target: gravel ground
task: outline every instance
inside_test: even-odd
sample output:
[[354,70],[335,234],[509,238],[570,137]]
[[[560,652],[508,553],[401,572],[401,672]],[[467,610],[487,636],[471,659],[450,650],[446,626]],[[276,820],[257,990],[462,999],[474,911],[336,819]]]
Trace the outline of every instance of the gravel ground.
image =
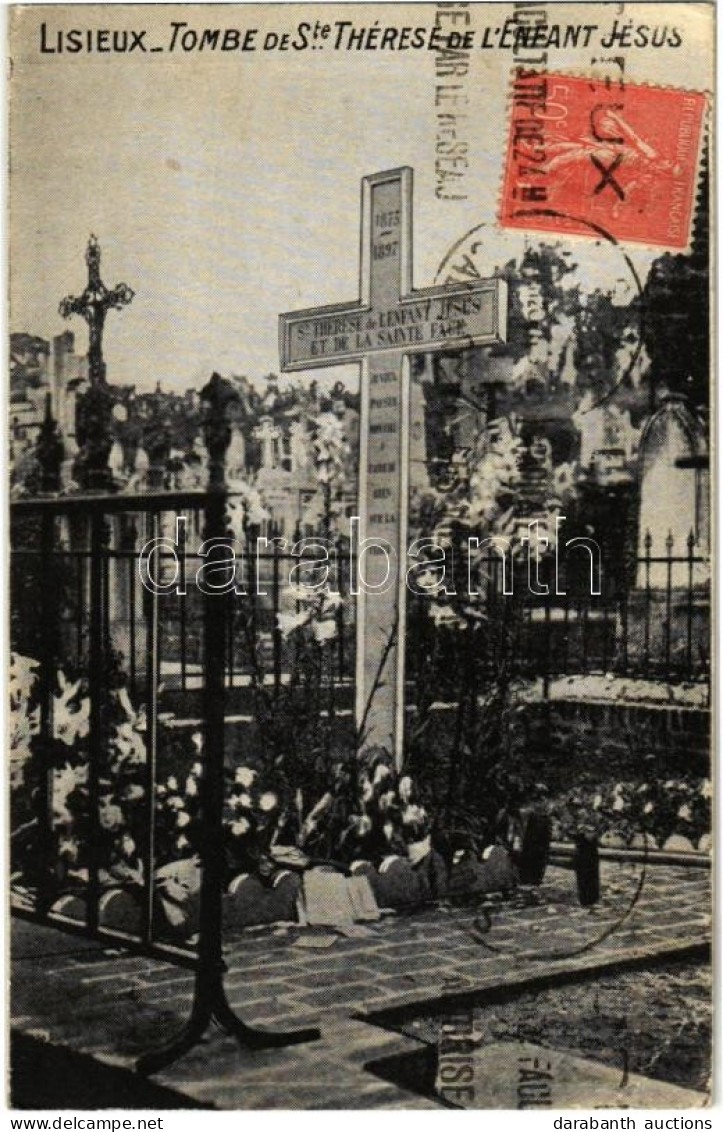
[[[503,1040],[527,1041],[587,1057],[609,1065],[685,1087],[709,1092],[710,1084],[712,1027],[712,984],[710,967],[685,963],[658,969],[602,976],[592,981],[522,996],[508,1003],[474,1009],[475,1038],[482,1044]],[[401,1028],[406,1033],[436,1045],[443,1017],[415,1019]]]

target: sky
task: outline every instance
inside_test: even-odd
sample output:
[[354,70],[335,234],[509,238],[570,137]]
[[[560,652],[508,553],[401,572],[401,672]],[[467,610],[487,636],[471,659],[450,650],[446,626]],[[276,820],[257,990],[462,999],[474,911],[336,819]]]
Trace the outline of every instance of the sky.
[[[414,168],[414,286],[430,285],[449,247],[475,225],[486,224],[477,262],[483,273],[523,248],[523,235],[496,231],[495,218],[505,147],[507,101],[513,57],[509,52],[473,52],[468,73],[458,80],[435,76],[435,52],[310,51],[217,53],[41,54],[40,25],[46,23],[45,44],[56,44],[71,29],[144,28],[150,41],[168,46],[173,19],[194,27],[257,27],[260,41],[268,31],[294,30],[300,21],[347,19],[362,27],[373,22],[432,26],[434,5],[202,6],[29,7],[14,10],[11,29],[10,328],[49,337],[70,327],[84,353],[88,334],[80,318],[65,324],[56,311],[63,295],[80,293],[85,283],[84,249],[91,231],[101,240],[103,280],[110,287],[123,280],[137,292],[131,306],[108,317],[104,342],[109,381],[180,390],[202,384],[213,370],[257,377],[278,369],[278,315],[282,311],[356,299],[358,291],[360,177],[405,164]],[[463,181],[464,201],[435,198],[436,86],[459,82],[466,104],[457,126],[469,158]],[[691,80],[691,56],[687,51],[629,52],[628,79],[686,86]],[[569,241],[591,284],[611,285],[627,269],[589,239]],[[473,28],[499,24],[511,7],[483,5],[474,7]],[[555,69],[591,67],[592,50],[557,52]],[[674,23],[679,6],[645,8],[645,22]],[[687,5],[691,52],[702,32],[701,7]],[[631,245],[628,250],[644,276],[654,253]],[[579,21],[581,9],[557,4],[554,19]],[[621,5],[595,6],[602,23],[610,24]],[[354,366],[326,375],[354,380]],[[643,17],[641,5],[625,5],[625,16]]]

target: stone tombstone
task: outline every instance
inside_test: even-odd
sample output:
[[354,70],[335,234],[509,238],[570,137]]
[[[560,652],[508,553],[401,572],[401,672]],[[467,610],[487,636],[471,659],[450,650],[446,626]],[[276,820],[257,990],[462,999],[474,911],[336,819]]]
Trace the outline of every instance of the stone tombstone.
[[[641,436],[638,458],[638,494],[639,498],[637,552],[638,559],[646,557],[648,546],[652,558],[668,557],[668,548],[672,548],[672,557],[686,557],[688,540],[692,532],[695,540],[694,555],[703,557],[709,553],[709,506],[707,469],[701,466],[708,452],[704,428],[681,396],[669,395],[648,421]],[[667,566],[663,563],[653,563],[650,570],[651,588],[664,588],[667,584]],[[687,585],[687,567],[682,563],[673,566],[672,587]],[[637,573],[637,586],[646,586],[646,568],[639,562]]]
[[690,677],[707,664],[710,621],[709,571],[710,537],[709,515],[708,448],[704,426],[682,396],[668,395],[646,424],[641,434],[637,468],[638,516],[635,550],[634,584],[629,596],[627,646],[629,661],[647,668],[663,665],[667,672],[680,671]]

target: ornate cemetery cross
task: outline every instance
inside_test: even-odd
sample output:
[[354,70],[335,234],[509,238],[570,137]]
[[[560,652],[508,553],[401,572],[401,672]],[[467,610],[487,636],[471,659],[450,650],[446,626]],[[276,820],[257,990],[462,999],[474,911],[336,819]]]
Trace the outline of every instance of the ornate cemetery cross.
[[89,330],[88,364],[90,387],[78,400],[76,414],[76,438],[80,448],[74,466],[74,475],[83,490],[109,491],[114,489],[113,477],[107,463],[113,441],[111,418],[113,399],[106,381],[106,368],[103,356],[103,332],[107,312],[112,309],[120,310],[132,301],[135,293],[126,283],[119,283],[110,291],[100,278],[101,251],[96,237],[91,234],[85,256],[88,269],[88,283],[80,296],[68,296],[60,302],[59,314],[66,319],[78,314],[86,320]]
[[[359,496],[360,538],[355,551],[363,551],[357,573],[356,722],[365,718],[366,743],[386,746],[401,764],[404,721],[404,644],[405,636],[410,380],[407,358],[412,353],[449,352],[506,340],[506,283],[500,279],[477,280],[472,283],[412,290],[412,168],[405,167],[362,178],[361,292],[359,301],[280,315],[281,367],[286,372],[354,362],[361,362],[361,426]],[[387,554],[364,548],[366,539],[390,543],[396,557],[389,572]],[[369,699],[386,652],[381,685]],[[390,649],[387,643],[396,624],[395,641]]]
[[101,250],[96,237],[91,234],[85,257],[88,268],[88,283],[80,296],[68,296],[60,302],[59,312],[63,318],[69,318],[73,315],[79,315],[86,319],[89,329],[89,348],[88,355],[90,385],[97,385],[105,383],[106,374],[102,348],[103,331],[107,312],[111,309],[120,309],[131,302],[134,296],[133,290],[126,283],[120,283],[110,291],[100,279],[100,268]]

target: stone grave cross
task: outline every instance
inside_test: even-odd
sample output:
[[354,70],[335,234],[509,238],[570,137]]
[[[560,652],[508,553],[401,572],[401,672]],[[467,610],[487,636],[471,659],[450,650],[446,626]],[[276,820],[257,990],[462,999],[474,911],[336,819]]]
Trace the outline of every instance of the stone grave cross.
[[[410,382],[408,356],[415,353],[448,352],[506,340],[506,283],[500,278],[478,279],[469,284],[412,289],[412,168],[404,167],[363,177],[360,296],[357,301],[280,315],[281,369],[288,372],[354,362],[361,363],[361,419],[359,473],[359,541],[355,549],[365,561],[358,565],[356,672],[356,723],[365,718],[366,742],[386,747],[401,766],[404,728],[404,643],[405,639]],[[393,554],[365,548],[365,538],[391,546]],[[380,685],[371,697],[385,655]],[[389,648],[390,634],[396,625],[394,644]]]

